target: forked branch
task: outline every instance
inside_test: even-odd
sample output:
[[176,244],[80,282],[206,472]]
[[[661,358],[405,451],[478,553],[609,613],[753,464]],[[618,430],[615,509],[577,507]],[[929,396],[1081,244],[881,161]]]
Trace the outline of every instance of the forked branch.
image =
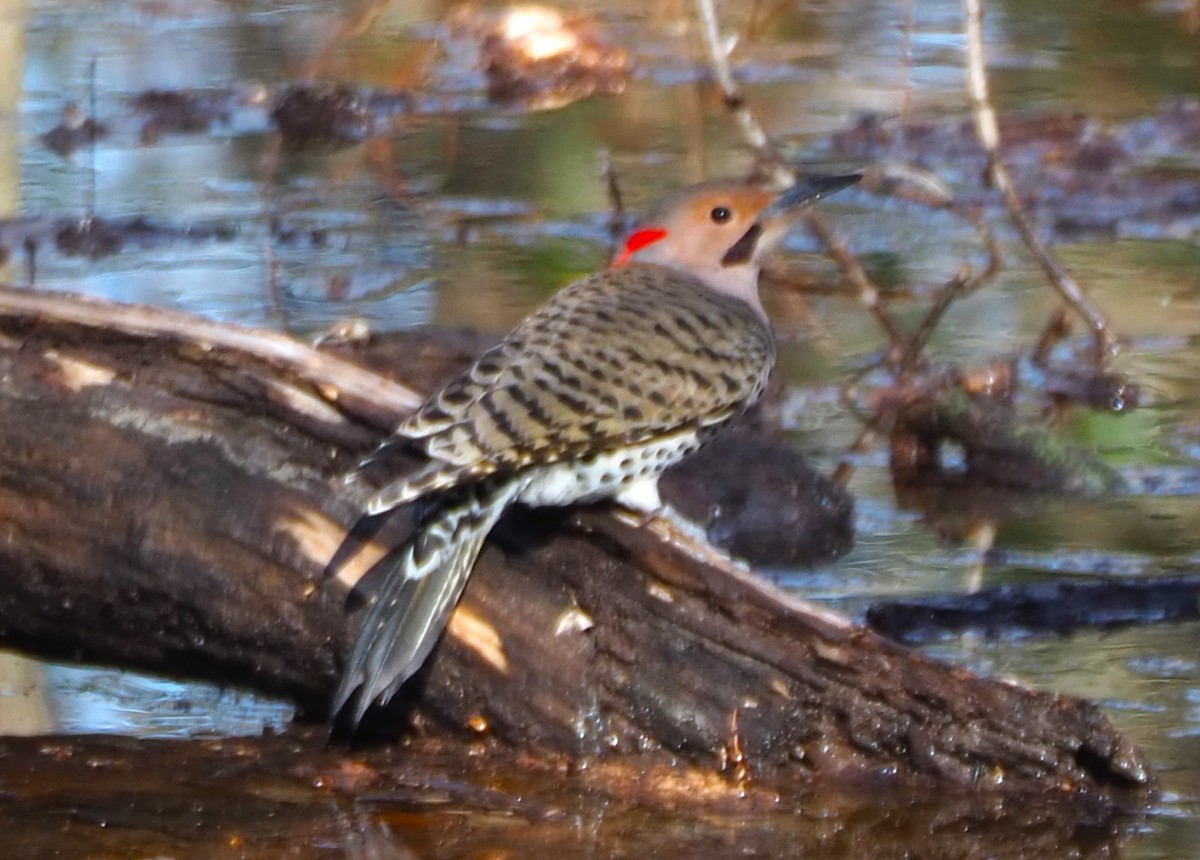
[[1041,267],[1047,278],[1063,299],[1088,325],[1093,333],[1097,358],[1102,361],[1115,354],[1117,347],[1116,338],[1102,312],[1089,300],[1081,286],[1066,270],[1038,237],[1010,173],[1000,154],[1000,138],[997,117],[990,98],[983,43],[983,13],[982,0],[963,0],[966,36],[967,88],[973,109],[977,135],[987,157],[987,173],[991,182],[1001,193],[1011,218],[1027,248]]

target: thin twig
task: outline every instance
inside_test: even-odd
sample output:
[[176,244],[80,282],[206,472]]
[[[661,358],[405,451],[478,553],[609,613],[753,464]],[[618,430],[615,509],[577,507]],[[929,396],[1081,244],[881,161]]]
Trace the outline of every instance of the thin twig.
[[747,142],[754,149],[775,182],[784,188],[795,184],[795,175],[786,168],[758,119],[749,108],[741,91],[734,80],[728,59],[734,44],[722,38],[713,0],[697,0],[697,6],[714,78],[722,94],[725,106],[733,113]]
[[903,0],[904,16],[901,26],[902,36],[901,60],[904,73],[904,87],[900,110],[901,128],[907,127],[912,101],[912,52],[911,45],[912,37],[914,0]]
[[987,157],[987,172],[992,183],[1001,193],[1013,221],[1023,241],[1063,299],[1090,327],[1094,336],[1097,358],[1103,360],[1115,354],[1117,347],[1116,338],[1102,312],[1090,302],[1081,287],[1038,238],[1010,174],[999,153],[1000,140],[996,113],[990,101],[984,56],[982,0],[963,0],[967,47],[967,89],[972,103],[977,135]]
[[36,279],[37,269],[36,256],[38,248],[36,241],[31,237],[26,237],[23,244],[26,256],[28,284],[28,288],[34,288]]
[[[755,150],[762,166],[776,184],[787,188],[795,183],[795,173],[786,166],[734,80],[729,62],[731,47],[722,36],[712,0],[696,0],[714,78],[722,93],[725,105],[734,115],[746,140]],[[878,289],[874,286],[864,268],[834,232],[820,212],[810,209],[803,214],[804,223],[842,270],[844,276],[857,292],[859,300],[872,314],[884,330],[889,340],[889,357],[898,357],[904,337],[881,305]]]
[[789,5],[789,0],[778,0],[762,12],[763,0],[755,0],[750,11],[749,20],[744,32],[745,42],[752,43],[759,40],[768,26],[782,15],[787,9]]
[[803,221],[810,231],[823,245],[826,251],[842,270],[843,275],[855,290],[860,303],[872,314],[883,329],[889,341],[887,362],[892,364],[899,355],[900,346],[906,339],[882,306],[878,290],[861,264],[832,229],[822,214],[812,208],[803,212]]
[[1050,354],[1054,347],[1068,335],[1070,330],[1070,322],[1065,309],[1060,307],[1050,318],[1039,336],[1033,349],[1031,359],[1035,366],[1044,366],[1048,361]]
[[89,114],[92,126],[84,125],[88,133],[89,149],[89,182],[87,192],[85,224],[90,224],[96,215],[97,193],[97,176],[96,141],[99,136],[97,122],[97,75],[98,59],[93,57],[89,65]]
[[311,82],[326,71],[333,53],[347,41],[366,32],[389,4],[386,0],[366,0],[346,14],[339,16],[340,23],[334,28],[328,39],[314,58],[299,70],[298,78],[305,82]]
[[952,212],[972,226],[989,257],[982,272],[972,275],[970,266],[964,263],[962,269],[939,289],[923,320],[899,348],[894,363],[902,376],[915,370],[925,346],[952,303],[976,291],[999,271],[1002,261],[999,245],[991,230],[979,214],[959,205],[950,189],[934,175],[914,165],[893,163],[873,166],[864,172],[863,186],[870,190],[913,201],[930,208]]
[[626,211],[618,177],[609,152],[605,150],[600,153],[600,168],[602,177],[604,181],[609,204],[609,213],[608,228],[610,244],[610,258],[616,251],[620,236],[625,227],[626,221]]
[[948,211],[969,224],[975,232],[989,259],[984,270],[974,277],[960,292],[960,296],[968,295],[996,274],[1004,262],[997,239],[980,212],[960,204],[951,191],[940,178],[923,168],[904,162],[876,163],[863,171],[862,187],[869,191],[911,201],[932,209]]
[[925,346],[953,301],[965,292],[966,287],[975,283],[978,279],[972,277],[969,267],[964,266],[964,270],[958,273],[942,286],[921,323],[908,340],[904,350],[897,363],[901,374],[908,374],[916,368],[917,362]]

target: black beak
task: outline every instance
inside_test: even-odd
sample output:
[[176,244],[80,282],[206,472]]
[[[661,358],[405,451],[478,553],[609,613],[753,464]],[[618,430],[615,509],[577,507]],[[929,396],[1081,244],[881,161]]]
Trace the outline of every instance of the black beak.
[[795,210],[859,182],[863,175],[858,173],[838,176],[807,176],[799,177],[795,185],[781,192],[759,216],[759,221],[769,220],[782,215],[789,214]]
[[726,252],[721,261],[722,266],[738,265],[745,262],[753,256],[759,239],[763,232],[763,224],[781,217],[789,217],[797,210],[801,208],[860,181],[862,174],[852,174],[839,176],[814,176],[800,177],[794,186],[783,191],[764,209],[742,237]]

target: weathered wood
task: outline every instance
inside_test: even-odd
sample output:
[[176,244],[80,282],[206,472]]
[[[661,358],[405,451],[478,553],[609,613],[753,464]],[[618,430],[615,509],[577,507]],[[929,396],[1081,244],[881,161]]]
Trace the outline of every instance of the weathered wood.
[[[349,637],[341,590],[319,580],[320,571],[359,508],[338,477],[408,403],[381,379],[375,400],[357,387],[363,372],[332,358],[257,348],[254,337],[191,339],[186,318],[143,309],[139,326],[122,322],[130,310],[77,299],[0,291],[0,628],[5,640],[32,650],[234,681],[286,693],[319,715]],[[784,593],[715,557],[698,558],[660,533],[597,510],[523,513],[508,519],[491,541],[440,646],[388,726],[402,719],[447,739],[471,731],[500,746],[525,748],[578,761],[600,761],[619,752],[749,775],[767,782],[891,775],[898,781],[1120,799],[1141,796],[1153,781],[1141,756],[1091,704],[985,679],[936,663]],[[158,332],[148,318],[169,322]]]

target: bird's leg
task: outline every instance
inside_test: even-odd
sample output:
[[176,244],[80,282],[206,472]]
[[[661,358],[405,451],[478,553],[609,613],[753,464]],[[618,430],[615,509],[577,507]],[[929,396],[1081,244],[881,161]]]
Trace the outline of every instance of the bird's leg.
[[724,550],[713,545],[702,527],[662,501],[658,491],[657,476],[635,480],[615,495],[614,499],[628,514],[628,518],[640,528],[648,528],[660,539],[670,543],[698,560],[721,567],[745,569],[745,564],[732,557]]
[[641,515],[642,526],[661,511],[665,506],[659,493],[657,476],[636,479],[623,486],[613,498],[616,502],[630,512]]
[[708,544],[707,535],[703,528],[662,500],[658,488],[658,475],[637,479],[626,485],[615,495],[614,500],[634,516],[639,527],[649,527],[658,526],[660,530],[673,539],[685,538],[689,542]]

